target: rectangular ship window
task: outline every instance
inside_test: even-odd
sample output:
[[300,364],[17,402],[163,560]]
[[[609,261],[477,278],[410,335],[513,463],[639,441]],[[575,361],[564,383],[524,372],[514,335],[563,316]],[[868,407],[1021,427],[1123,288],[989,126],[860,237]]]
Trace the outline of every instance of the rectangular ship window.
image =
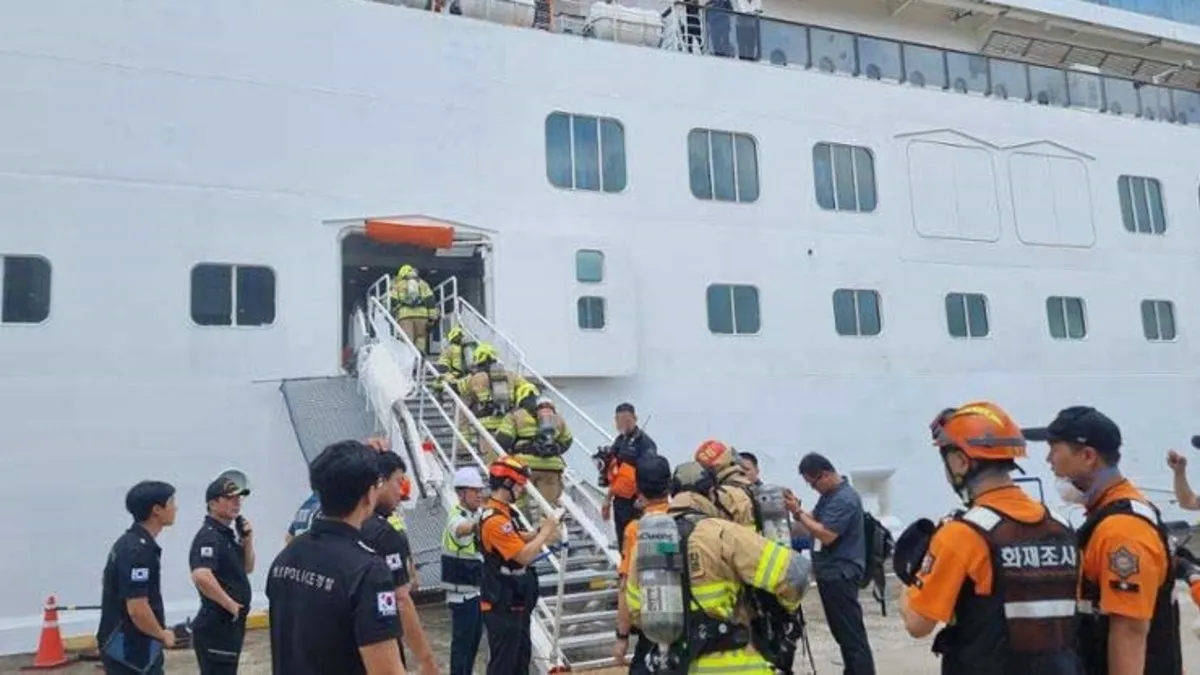
[[273,324],[275,319],[276,303],[275,272],[268,267],[209,263],[201,263],[193,267],[191,274],[191,313],[194,323],[203,326],[265,326]]
[[1129,232],[1143,234],[1164,234],[1166,227],[1164,207],[1160,180],[1152,178],[1128,176],[1120,176],[1118,183],[1120,204],[1125,228]]
[[623,125],[616,119],[559,112],[554,112],[547,117],[545,124],[547,175],[551,184],[558,188],[608,192],[622,192],[626,186],[626,157]]
[[873,290],[853,289],[838,289],[832,294],[835,328],[838,334],[844,336],[875,336],[881,334],[881,314],[879,293]]
[[757,287],[750,285],[722,284],[713,284],[707,287],[706,300],[709,331],[713,333],[727,335],[756,334],[760,332],[761,326],[759,295]]
[[1177,335],[1173,306],[1172,302],[1164,300],[1144,300],[1141,304],[1141,311],[1144,335],[1148,341],[1174,341]]
[[688,149],[691,191],[698,199],[739,202],[755,202],[759,195],[759,183],[756,141],[748,134],[694,128],[688,135]]
[[0,255],[0,324],[40,324],[48,318],[50,310],[51,286],[51,266],[46,258],[34,255]]
[[979,338],[988,336],[989,328],[988,309],[985,295],[974,293],[948,293],[945,298],[945,304],[948,332],[952,337],[963,338]]
[[876,187],[873,157],[870,150],[864,147],[822,142],[814,145],[813,152],[814,180],[817,200],[821,207],[828,210],[862,212],[873,212],[876,207]]
[[576,277],[578,283],[601,283],[604,278],[604,255],[602,251],[581,249],[576,251]]
[[597,296],[580,296],[577,301],[577,321],[579,329],[588,330],[600,330],[606,327],[605,298]]
[[1049,330],[1052,337],[1058,339],[1080,340],[1086,337],[1087,331],[1084,300],[1077,297],[1069,297],[1053,296],[1046,299],[1046,310]]

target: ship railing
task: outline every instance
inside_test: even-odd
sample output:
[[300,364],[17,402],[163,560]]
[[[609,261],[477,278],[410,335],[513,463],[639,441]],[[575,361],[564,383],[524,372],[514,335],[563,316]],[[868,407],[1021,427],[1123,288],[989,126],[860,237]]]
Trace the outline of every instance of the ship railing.
[[1041,65],[868,35],[680,2],[665,11],[664,48],[680,51],[889,82],[911,86],[1063,108],[1073,108],[1182,124],[1200,125],[1200,91],[1156,83],[1152,77],[1139,79],[1100,74],[1100,69],[1080,69]]
[[[452,473],[455,467],[454,454],[460,448],[467,453],[475,466],[486,474],[487,464],[460,430],[460,421],[469,426],[482,444],[500,457],[508,454],[472,413],[469,408],[452,388],[445,388],[441,394],[450,400],[449,406],[454,412],[453,418],[441,405],[438,394],[430,385],[440,375],[432,363],[421,357],[419,352],[391,315],[387,300],[390,296],[390,279],[383,278],[370,287],[368,303],[369,324],[375,329],[376,339],[390,336],[397,342],[402,342],[410,353],[417,355],[416,388],[422,405],[445,421],[454,435],[455,447],[448,453],[440,447],[427,425],[423,424],[424,412],[420,414],[422,424],[419,438],[413,443],[422,447],[427,440],[434,444],[435,453],[420,453],[437,457],[446,472]],[[535,621],[534,647],[543,662],[564,665],[565,659],[562,648],[558,646],[558,634],[565,605],[560,594],[552,610],[544,598],[538,604],[539,621]],[[578,492],[566,490],[560,499],[560,505],[580,527],[584,536],[590,538],[597,549],[603,551],[612,567],[619,564],[619,556],[608,548],[609,537],[596,523],[597,507],[584,508],[571,496]],[[556,573],[564,571],[566,548],[555,549],[564,552],[562,557],[548,547],[543,547],[543,556]],[[526,489],[527,496],[543,514],[553,513],[554,509],[531,483]],[[563,541],[569,538],[564,524]],[[518,512],[518,517],[528,524],[528,520]],[[547,622],[551,629],[544,627]]]
[[364,322],[371,326],[376,339],[364,342],[355,354],[358,380],[392,449],[409,458],[408,462],[422,498],[445,493],[447,472],[424,451],[416,420],[403,402],[420,386],[414,360],[400,341],[384,332],[388,329],[368,307],[368,313],[373,315]]
[[[662,13],[660,25],[623,24],[614,16],[591,16],[588,4],[577,0],[552,1],[552,31],[679,51],[902,84],[921,88],[1064,108],[1079,109],[1150,120],[1200,126],[1200,82],[1196,68],[1105,52],[1098,65],[1038,64],[869,35],[684,2],[675,3]],[[1186,87],[1160,82],[1163,77],[1195,80],[1196,86]],[[512,0],[455,0],[477,4],[517,4]],[[390,1],[419,8],[431,7],[426,0]],[[439,0],[440,11],[447,12],[455,5],[451,0]],[[527,8],[528,22],[523,18],[513,25],[532,25],[533,10]],[[658,38],[641,40],[644,30]],[[1100,74],[1108,70],[1130,74]],[[1120,0],[1127,3],[1151,0]]]
[[[614,437],[532,366],[519,346],[472,305],[459,295],[446,293],[447,306],[453,307],[453,319],[470,337],[478,342],[486,342],[495,347],[501,364],[535,384],[543,395],[554,401],[556,409],[567,421],[572,430],[574,440],[571,449],[588,457],[599,446],[610,445]],[[602,495],[596,488],[586,480],[582,480],[574,470],[568,468],[563,472],[564,487],[588,509],[592,518],[600,520]],[[449,279],[438,287],[448,286]]]

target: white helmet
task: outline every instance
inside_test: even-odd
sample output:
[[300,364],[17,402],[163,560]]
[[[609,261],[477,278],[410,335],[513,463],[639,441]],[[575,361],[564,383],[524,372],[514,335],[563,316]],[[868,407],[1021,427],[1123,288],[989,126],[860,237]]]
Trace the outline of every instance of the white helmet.
[[548,397],[544,396],[537,398],[536,407],[541,408],[539,407],[547,406],[551,408],[555,408],[554,402]]
[[470,488],[483,489],[484,485],[480,473],[475,469],[468,467],[463,467],[455,471],[453,483],[455,488]]

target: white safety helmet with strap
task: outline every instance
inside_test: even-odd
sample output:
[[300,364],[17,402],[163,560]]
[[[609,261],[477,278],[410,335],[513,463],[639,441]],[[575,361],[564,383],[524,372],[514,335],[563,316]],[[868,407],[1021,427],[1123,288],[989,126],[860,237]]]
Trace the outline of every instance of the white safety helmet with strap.
[[484,489],[484,484],[481,474],[475,469],[468,467],[461,467],[454,473],[453,485],[455,489],[462,488]]

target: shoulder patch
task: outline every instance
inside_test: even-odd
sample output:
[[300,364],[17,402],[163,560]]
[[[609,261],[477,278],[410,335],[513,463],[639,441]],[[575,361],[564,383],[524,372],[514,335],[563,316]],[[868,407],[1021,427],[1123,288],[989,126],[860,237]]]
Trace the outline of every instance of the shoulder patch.
[[1120,580],[1125,581],[1140,571],[1140,561],[1137,555],[1124,546],[1121,547],[1109,554],[1109,570],[1117,576]]
[[700,552],[695,550],[688,550],[688,563],[689,573],[692,578],[699,578],[704,576],[705,572]]
[[378,618],[393,617],[397,616],[396,598],[394,591],[385,591],[377,593],[377,613]]
[[149,580],[149,568],[141,567],[143,568],[131,568],[131,582],[145,582]]
[[920,568],[918,574],[924,576],[930,574],[936,561],[936,556],[927,552],[924,557]]
[[201,546],[199,552],[199,556],[203,558],[211,558],[215,555],[213,546]]
[[512,534],[515,530],[513,523],[510,521],[504,524],[501,528],[501,532],[504,534]]
[[403,566],[403,558],[398,552],[393,554],[390,554],[385,557],[385,561],[391,571],[395,571],[401,569]]

